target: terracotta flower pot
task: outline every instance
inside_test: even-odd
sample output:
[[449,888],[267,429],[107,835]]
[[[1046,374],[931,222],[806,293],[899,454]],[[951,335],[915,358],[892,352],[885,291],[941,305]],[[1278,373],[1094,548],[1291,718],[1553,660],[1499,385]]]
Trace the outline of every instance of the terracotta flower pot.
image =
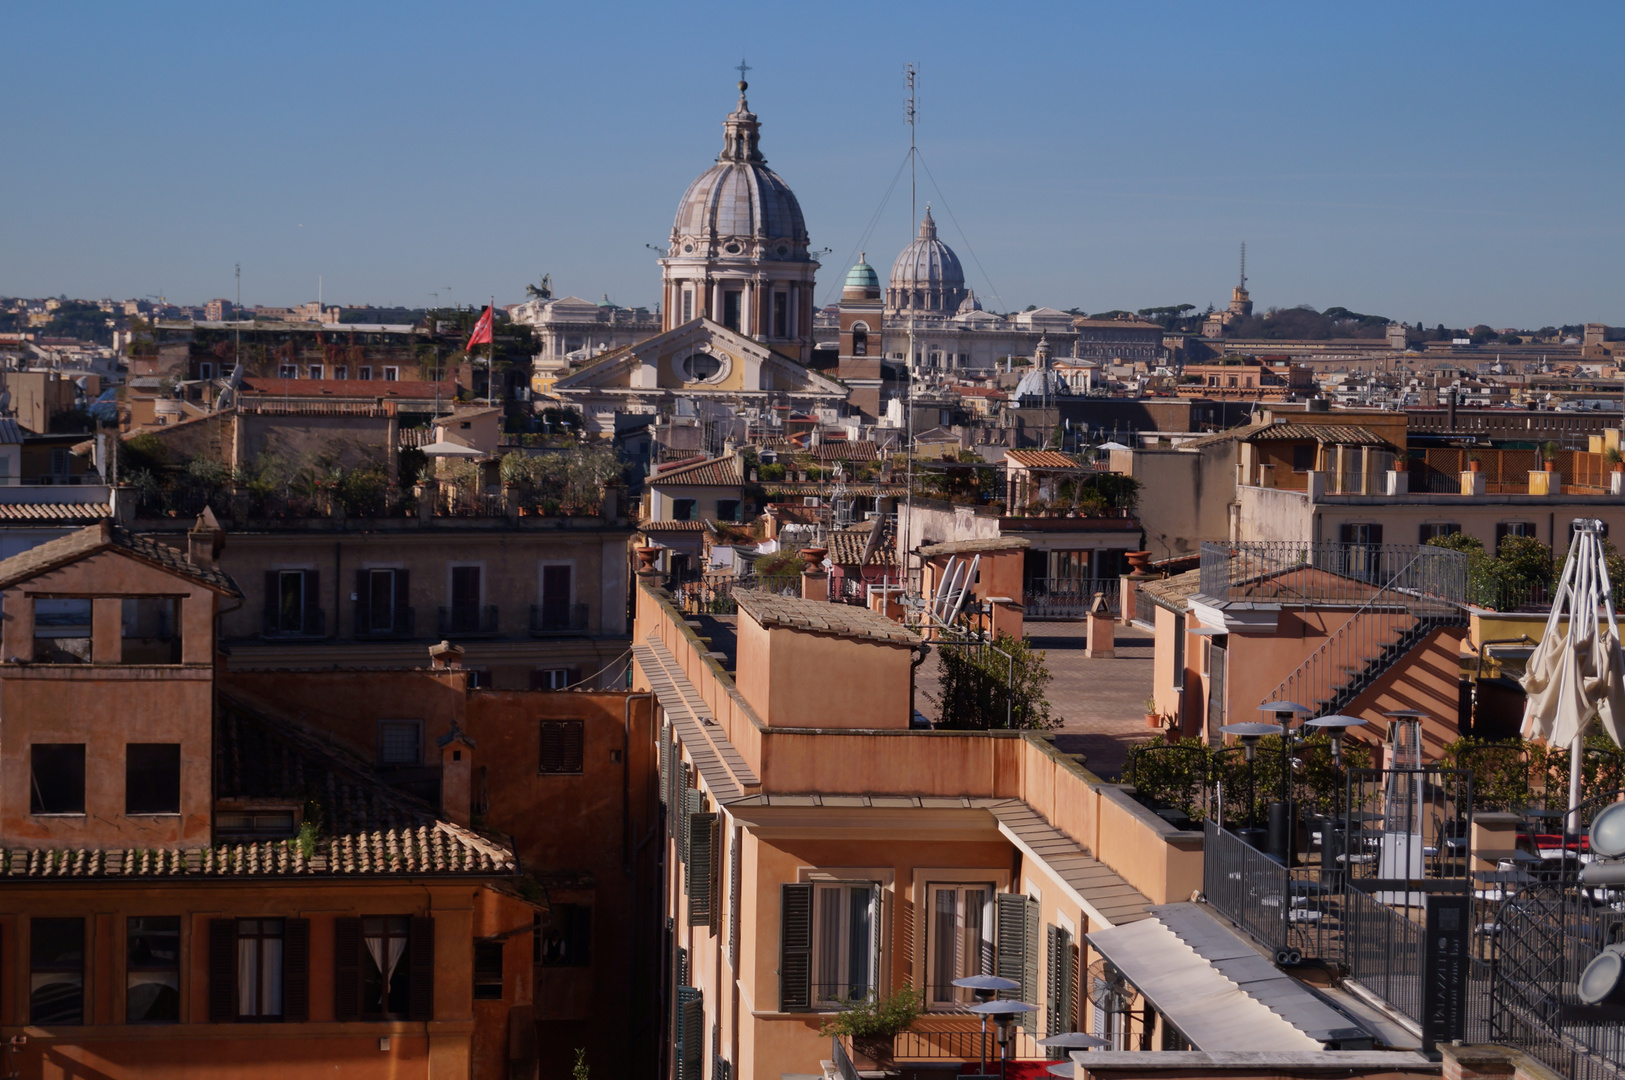
[[882,1069],[889,1068],[894,1062],[894,1038],[872,1037],[852,1037],[852,1048],[854,1053],[866,1059],[876,1068]]
[[1144,551],[1132,551],[1125,554],[1132,572],[1143,573],[1149,570],[1152,552],[1148,550]]
[[1469,460],[1468,465],[1468,471],[1475,473],[1482,472],[1482,462],[1477,460]]
[[1556,471],[1556,463],[1552,460],[1545,460],[1543,463],[1543,471],[1550,473]]
[[1157,729],[1162,727],[1162,719],[1159,714],[1152,712],[1147,712],[1144,717],[1146,727],[1150,729]]

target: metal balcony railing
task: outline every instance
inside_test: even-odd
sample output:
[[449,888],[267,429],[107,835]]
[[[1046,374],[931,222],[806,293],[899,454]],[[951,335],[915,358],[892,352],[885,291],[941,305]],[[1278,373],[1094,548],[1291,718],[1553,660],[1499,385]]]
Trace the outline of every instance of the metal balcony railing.
[[454,636],[493,635],[499,632],[498,606],[494,605],[445,606],[438,609],[439,635],[444,638]]
[[1025,583],[1023,598],[1024,619],[1047,619],[1080,618],[1086,616],[1097,592],[1102,593],[1114,617],[1120,615],[1121,597],[1121,584],[1118,578],[1063,578],[1059,579],[1031,579]]
[[578,635],[587,633],[588,619],[588,605],[582,604],[551,606],[532,604],[530,608],[530,634],[536,635],[573,634]]
[[354,626],[354,635],[359,638],[381,639],[398,638],[409,638],[415,636],[415,611],[411,606],[397,607],[387,613],[373,612],[369,604],[358,602],[355,607]]
[[1407,606],[1430,605],[1441,610],[1459,607],[1466,600],[1467,558],[1464,553],[1428,546],[1328,541],[1203,542],[1199,570],[1200,592],[1219,602],[1262,602],[1364,605],[1382,593],[1405,596]]

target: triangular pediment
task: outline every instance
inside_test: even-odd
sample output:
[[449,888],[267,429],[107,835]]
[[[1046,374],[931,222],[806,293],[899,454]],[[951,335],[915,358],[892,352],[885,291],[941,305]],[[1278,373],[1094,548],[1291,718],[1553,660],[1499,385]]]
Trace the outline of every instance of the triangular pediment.
[[678,392],[766,392],[817,393],[844,396],[845,388],[764,344],[729,329],[703,316],[644,340],[597,357],[589,365],[558,380],[554,390],[564,392],[598,389],[663,390]]

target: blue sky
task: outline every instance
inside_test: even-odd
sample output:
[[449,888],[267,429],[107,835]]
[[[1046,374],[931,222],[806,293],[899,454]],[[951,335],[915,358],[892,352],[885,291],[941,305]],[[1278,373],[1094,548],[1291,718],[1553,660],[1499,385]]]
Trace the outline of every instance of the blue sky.
[[[128,297],[161,292],[183,304],[232,294],[232,264],[242,262],[244,302],[282,305],[315,299],[320,275],[328,303],[515,302],[546,271],[562,292],[652,305],[658,296],[656,256],[685,185],[714,159],[743,53],[768,160],[799,195],[815,247],[826,248],[819,298],[830,297],[905,154],[902,66],[918,65],[922,161],[919,189],[990,307],[1136,308],[1168,303],[1225,303],[1243,239],[1256,303],[1335,305],[1412,321],[1525,326],[1625,319],[1619,255],[1625,216],[1624,85],[1609,52],[1625,28],[1625,6],[1614,4],[1401,3],[719,4],[10,4],[1,9],[4,166],[0,171],[0,294]],[[882,274],[911,234],[905,177],[864,246]]]

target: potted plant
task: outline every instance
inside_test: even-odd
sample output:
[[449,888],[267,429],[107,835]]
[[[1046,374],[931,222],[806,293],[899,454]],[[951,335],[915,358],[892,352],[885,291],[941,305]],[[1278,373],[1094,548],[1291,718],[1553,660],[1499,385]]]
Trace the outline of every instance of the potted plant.
[[1144,702],[1145,714],[1145,724],[1147,728],[1156,729],[1162,727],[1163,719],[1157,710],[1156,700],[1154,696],[1146,698]]
[[1549,441],[1542,446],[1541,451],[1543,462],[1543,469],[1547,472],[1556,472],[1556,458],[1559,451],[1558,443]]
[[893,1062],[895,1036],[909,1029],[925,1009],[921,992],[905,986],[889,997],[884,998],[874,995],[862,1000],[849,1002],[836,1016],[821,1026],[820,1036],[848,1036],[855,1052],[866,1058],[877,1068],[885,1068]]
[[1468,471],[1475,473],[1482,471],[1482,460],[1480,454],[1474,453],[1468,455]]
[[1612,472],[1625,472],[1625,454],[1617,447],[1610,447],[1604,451],[1604,460],[1610,465]]

